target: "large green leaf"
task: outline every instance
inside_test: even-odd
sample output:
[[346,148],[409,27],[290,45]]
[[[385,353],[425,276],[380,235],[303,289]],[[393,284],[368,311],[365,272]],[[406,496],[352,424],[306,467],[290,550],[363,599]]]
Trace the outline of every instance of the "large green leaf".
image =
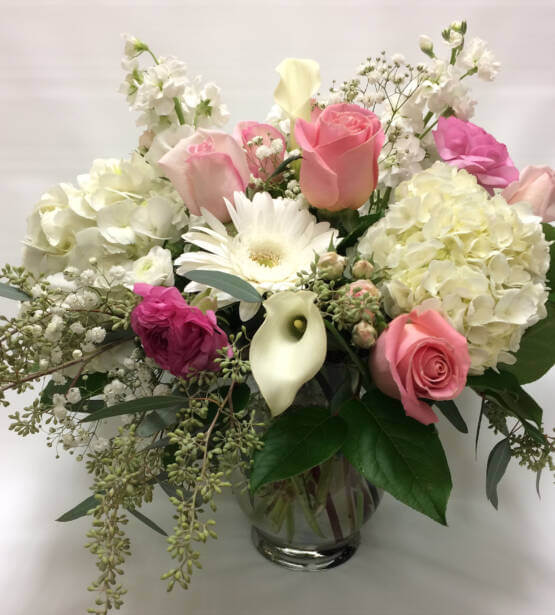
[[124,402],[110,406],[106,406],[84,418],[79,422],[90,422],[111,417],[129,414],[134,414],[148,411],[174,407],[182,407],[187,402],[183,397],[175,395],[170,395],[166,396],[159,396],[147,397]]
[[6,298],[19,301],[28,301],[31,297],[24,292],[15,287],[0,282],[0,296]]
[[289,478],[307,470],[327,460],[341,448],[347,433],[347,426],[339,416],[331,416],[327,408],[307,407],[288,411],[274,422],[263,437],[264,447],[255,454],[250,481],[251,490],[254,491],[263,485],[272,482]]
[[90,495],[70,510],[60,516],[56,521],[62,522],[66,522],[75,520],[84,516],[90,511],[97,507],[99,502],[94,495]]
[[436,430],[433,426],[426,426],[407,416],[400,402],[384,395],[377,390],[366,394],[362,401],[348,401],[342,406],[340,414],[348,424],[348,435],[342,450],[347,458],[371,483],[387,491],[404,503],[446,526],[445,512],[452,485],[450,473],[444,452]]
[[262,297],[254,287],[244,280],[231,274],[213,270],[195,270],[185,273],[186,277],[191,280],[224,291],[233,297],[242,301],[249,302],[258,303],[262,301]]
[[497,486],[504,474],[511,457],[511,453],[510,444],[508,438],[505,438],[497,443],[491,451],[488,458],[486,474],[486,494],[488,499],[497,510],[498,505]]
[[516,363],[512,365],[503,365],[502,369],[515,375],[520,384],[530,383],[538,379],[548,372],[555,363],[555,304],[548,302],[546,306],[547,310],[547,317],[528,329],[522,338],[519,350],[515,353]]

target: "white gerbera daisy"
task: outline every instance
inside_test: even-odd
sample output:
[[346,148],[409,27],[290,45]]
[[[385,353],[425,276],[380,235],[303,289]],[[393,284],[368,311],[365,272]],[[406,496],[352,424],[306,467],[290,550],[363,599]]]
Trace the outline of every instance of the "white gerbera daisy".
[[[269,193],[257,193],[251,202],[243,193],[234,192],[234,206],[226,199],[226,204],[236,231],[235,235],[229,234],[225,226],[207,211],[202,211],[208,227],[196,226],[182,236],[186,241],[200,247],[203,251],[187,252],[176,259],[177,273],[185,276],[190,271],[200,269],[221,271],[235,275],[247,281],[260,292],[286,290],[295,286],[298,272],[309,269],[316,255],[326,252],[337,239],[337,230],[331,228],[328,222],[318,222],[314,216],[305,210],[300,210],[296,202],[285,199],[273,199]],[[206,286],[192,281],[186,288],[187,293],[205,290]],[[228,294],[218,291],[217,300],[222,303],[234,299]]]

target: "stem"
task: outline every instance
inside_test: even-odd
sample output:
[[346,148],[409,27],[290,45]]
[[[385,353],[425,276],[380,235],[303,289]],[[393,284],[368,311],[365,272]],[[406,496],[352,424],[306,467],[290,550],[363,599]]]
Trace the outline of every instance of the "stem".
[[348,510],[348,515],[350,524],[351,532],[355,532],[355,513],[353,503],[352,493],[350,488],[349,477],[350,472],[349,471],[350,467],[347,460],[344,456],[342,461],[343,465],[344,485],[345,494]]
[[343,536],[340,523],[335,506],[330,493],[328,493],[326,501],[326,509],[332,531],[335,539],[339,541],[343,539]]
[[312,510],[306,493],[303,486],[299,484],[298,476],[295,476],[290,479],[299,497],[299,501],[307,522],[316,535],[323,538],[324,535],[320,528]]

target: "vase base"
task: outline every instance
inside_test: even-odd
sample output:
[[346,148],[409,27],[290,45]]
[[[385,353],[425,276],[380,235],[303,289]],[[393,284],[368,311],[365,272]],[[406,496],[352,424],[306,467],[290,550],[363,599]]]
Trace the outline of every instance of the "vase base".
[[314,571],[330,569],[340,565],[350,559],[357,549],[360,543],[360,533],[358,532],[339,542],[327,546],[319,547],[300,548],[275,541],[272,537],[253,526],[251,532],[252,541],[257,550],[267,559],[279,565],[295,570]]

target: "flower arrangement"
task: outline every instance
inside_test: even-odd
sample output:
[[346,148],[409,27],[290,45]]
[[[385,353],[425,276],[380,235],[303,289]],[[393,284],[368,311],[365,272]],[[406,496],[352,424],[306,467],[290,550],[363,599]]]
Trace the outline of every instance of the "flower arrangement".
[[[130,515],[166,537],[166,532],[139,510],[161,491],[175,507],[175,527],[167,540],[174,567],[162,576],[170,588],[189,585],[194,568],[200,567],[198,545],[216,536],[209,509],[215,509],[215,496],[231,484],[251,509],[262,510],[273,530],[291,541],[303,530],[325,539],[326,528],[340,545],[356,532],[378,503],[381,490],[444,525],[452,480],[435,425],[441,417],[465,434],[468,427],[455,399],[468,386],[482,397],[480,416],[500,439],[488,457],[486,495],[497,508],[497,487],[511,458],[537,473],[553,468],[554,438],[543,431],[541,408],[521,386],[543,376],[554,363],[553,332],[555,327],[553,246],[555,175],[550,167],[515,168],[506,146],[470,120],[475,106],[466,83],[471,76],[493,81],[500,67],[484,40],[467,40],[467,23],[457,21],[441,32],[450,57],[440,59],[429,36],[419,38],[426,62],[411,65],[401,55],[368,57],[353,77],[320,96],[320,68],[314,60],[286,59],[280,65],[274,105],[265,122],[241,121],[231,135],[221,130],[229,116],[217,86],[190,75],[181,60],[156,56],[146,43],[126,34],[122,91],[145,131],[128,159],[99,159],[73,184],[62,183],[43,194],[29,218],[22,267],[4,266],[0,295],[21,302],[18,314],[0,323],[0,402],[7,407],[6,392],[36,389],[36,400],[10,415],[12,430],[23,436],[45,432],[48,446],[84,462],[91,477],[91,494],[58,519],[66,522],[88,514],[93,521],[86,546],[97,559],[99,575],[89,589],[99,594],[90,613],[104,614],[123,605],[122,566],[131,549],[123,529]],[[334,496],[340,488],[346,522]]]

